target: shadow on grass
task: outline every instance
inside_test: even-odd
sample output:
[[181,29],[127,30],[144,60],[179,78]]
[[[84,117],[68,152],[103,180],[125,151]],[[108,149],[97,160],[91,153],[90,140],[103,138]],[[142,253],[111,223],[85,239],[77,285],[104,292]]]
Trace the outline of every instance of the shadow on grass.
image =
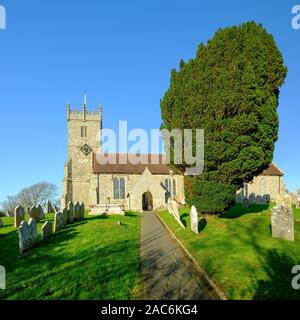
[[128,217],[132,217],[137,218],[138,217],[138,213],[137,212],[133,212],[129,211],[125,213],[125,216]]
[[180,215],[180,219],[182,223],[184,226],[185,227],[187,227],[187,223],[186,218],[190,215],[187,213],[183,213]]
[[276,249],[268,250],[265,259],[263,268],[267,276],[267,280],[259,280],[255,279],[255,293],[253,299],[258,300],[300,300],[300,291],[292,289],[291,283],[293,276],[291,272],[293,266],[297,264],[292,258],[283,253],[279,253]]
[[200,219],[200,220],[198,224],[198,232],[200,232],[205,229],[205,228],[207,225],[207,220],[204,218]]
[[7,273],[7,290],[0,292],[0,299],[34,299],[38,300],[53,299],[130,299],[135,285],[139,268],[138,249],[138,242],[133,233],[123,233],[118,237],[113,236],[107,240],[97,241],[97,235],[87,234],[83,238],[76,227],[86,224],[87,220],[69,225],[47,239],[39,242],[21,258],[18,252],[18,233],[14,230],[8,233],[1,239],[0,262],[5,266]]
[[237,204],[234,206],[226,212],[220,215],[219,218],[231,219],[235,219],[247,214],[259,213],[268,210],[270,207],[270,205],[264,205],[250,204],[248,208],[244,208],[241,204]]
[[100,220],[104,220],[109,219],[109,216],[106,214],[103,214],[99,215],[88,215],[88,219],[85,220],[89,221]]

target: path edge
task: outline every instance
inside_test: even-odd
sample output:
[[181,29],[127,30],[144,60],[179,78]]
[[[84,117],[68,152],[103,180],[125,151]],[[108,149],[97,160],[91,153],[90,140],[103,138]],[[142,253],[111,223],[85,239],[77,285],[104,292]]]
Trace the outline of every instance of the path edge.
[[172,237],[177,243],[192,262],[194,264],[195,268],[203,277],[212,288],[220,299],[221,300],[228,300],[227,296],[226,295],[216,284],[207,273],[200,265],[193,256],[187,249],[183,244],[177,237],[168,225],[164,221],[160,216],[159,213],[155,212],[155,214],[159,219],[163,226],[165,227]]

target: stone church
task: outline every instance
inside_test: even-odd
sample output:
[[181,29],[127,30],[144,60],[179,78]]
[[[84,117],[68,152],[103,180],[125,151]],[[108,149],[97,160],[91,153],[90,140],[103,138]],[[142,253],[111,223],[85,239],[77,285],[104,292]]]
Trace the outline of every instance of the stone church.
[[[99,134],[102,128],[102,110],[101,106],[95,111],[87,111],[86,101],[81,111],[76,109],[72,112],[69,103],[67,107],[68,149],[68,158],[64,168],[64,176],[62,186],[61,208],[65,208],[69,201],[78,202],[84,202],[87,208],[91,210],[119,207],[123,210],[141,211],[146,210],[153,210],[167,206],[168,199],[173,199],[180,203],[185,204],[183,175],[166,165],[162,155],[140,155],[143,160],[141,164],[132,164],[128,161],[123,161],[127,154],[115,154],[116,163],[112,164],[102,164],[97,161],[97,151],[100,151],[100,143]],[[237,202],[242,202],[244,198],[250,198],[251,202],[260,203],[265,195],[270,199],[275,199],[278,195],[286,193],[283,181],[283,173],[275,164],[270,164],[270,167],[239,191],[237,195]]]
[[[149,210],[154,210],[162,207],[166,207],[168,199],[172,198],[181,203],[185,203],[183,175],[170,168],[164,163],[164,159],[162,155],[139,155],[144,160],[139,164],[131,164],[128,160],[124,165],[124,156],[129,157],[125,154],[115,154],[116,162],[113,164],[102,164],[97,161],[97,151],[100,151],[100,143],[99,134],[102,128],[102,110],[101,105],[97,111],[88,111],[85,102],[81,111],[76,110],[72,111],[68,103],[67,108],[68,146],[68,158],[64,168],[64,176],[62,186],[61,208],[65,208],[69,201],[78,202],[84,202],[87,208],[94,210],[118,206],[126,210],[138,211]],[[123,161],[118,161],[122,158]]]

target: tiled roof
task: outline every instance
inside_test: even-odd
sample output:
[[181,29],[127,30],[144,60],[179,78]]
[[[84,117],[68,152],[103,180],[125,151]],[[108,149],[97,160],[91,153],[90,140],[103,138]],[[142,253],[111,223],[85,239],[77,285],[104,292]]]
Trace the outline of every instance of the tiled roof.
[[267,176],[265,175],[276,176],[283,176],[284,174],[282,170],[278,168],[275,164],[271,163],[268,168],[263,171],[261,175]]
[[170,174],[170,170],[174,170],[164,163],[164,159],[163,155],[155,154],[140,154],[143,163],[134,164],[127,160],[132,157],[136,157],[135,155],[127,154],[108,154],[112,159],[116,159],[115,163],[104,163],[98,160],[101,155],[94,153],[93,158],[93,173],[111,173],[134,174],[142,174],[147,166],[149,170],[152,174]]

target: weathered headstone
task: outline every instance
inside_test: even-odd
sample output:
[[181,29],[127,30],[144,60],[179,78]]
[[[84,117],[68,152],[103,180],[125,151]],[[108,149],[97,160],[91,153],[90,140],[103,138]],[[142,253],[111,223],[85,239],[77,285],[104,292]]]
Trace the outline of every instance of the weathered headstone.
[[53,226],[52,222],[48,221],[46,221],[43,225],[41,229],[41,236],[42,240],[47,238],[52,235],[53,230]]
[[22,206],[17,206],[14,211],[14,227],[17,228],[19,227],[21,223],[25,218],[25,212]]
[[292,200],[290,195],[286,194],[279,194],[278,196],[277,194],[276,201],[276,205],[279,206],[283,205],[288,207],[291,208],[292,206]]
[[191,229],[194,233],[198,234],[199,233],[198,224],[198,214],[196,209],[195,206],[192,206],[190,212]]
[[0,217],[0,227],[3,227],[4,225],[2,219]]
[[250,201],[246,198],[244,198],[242,203],[242,207],[244,208],[248,208],[249,207],[249,203]]
[[272,215],[271,219],[272,225],[272,237],[287,240],[294,241],[294,220],[293,209],[288,207],[284,205],[280,205],[280,206],[272,208]]
[[177,203],[175,200],[169,200],[168,203],[168,208],[169,212],[175,219],[179,224],[181,227],[185,228],[185,227],[182,222],[180,218],[180,216]]
[[27,223],[24,219],[21,223],[19,227],[19,249],[21,254],[22,254],[27,250],[33,246],[37,236],[37,224],[35,220],[36,219],[30,218],[29,223]]
[[30,226],[31,235],[34,241],[35,239],[36,241],[37,235],[37,222],[34,218],[30,218],[28,224],[29,228]]
[[46,218],[45,215],[44,211],[41,205],[38,206],[39,212],[40,220],[44,220]]
[[79,202],[76,202],[75,207],[74,205],[75,217],[76,220],[80,220],[81,218],[81,207]]
[[84,219],[85,207],[83,201],[81,204],[81,219]]
[[62,213],[62,218],[64,227],[66,224],[67,226],[68,221],[68,217],[69,213],[67,208],[65,208]]
[[59,212],[55,214],[54,221],[54,233],[61,229],[63,226],[63,217],[61,212]]
[[267,205],[270,201],[270,195],[268,194],[264,194],[263,196],[264,204]]
[[70,202],[72,201],[68,202],[68,219],[69,223],[73,223],[74,219],[74,207],[72,202]]
[[40,220],[40,209],[38,207],[34,206],[30,208],[29,214],[30,218],[32,218],[36,220],[38,223]]
[[287,194],[284,199],[284,202],[285,206],[289,207],[287,208],[292,208],[292,198],[291,196]]
[[248,198],[248,205],[251,204],[255,203],[255,194],[253,193],[251,193]]

